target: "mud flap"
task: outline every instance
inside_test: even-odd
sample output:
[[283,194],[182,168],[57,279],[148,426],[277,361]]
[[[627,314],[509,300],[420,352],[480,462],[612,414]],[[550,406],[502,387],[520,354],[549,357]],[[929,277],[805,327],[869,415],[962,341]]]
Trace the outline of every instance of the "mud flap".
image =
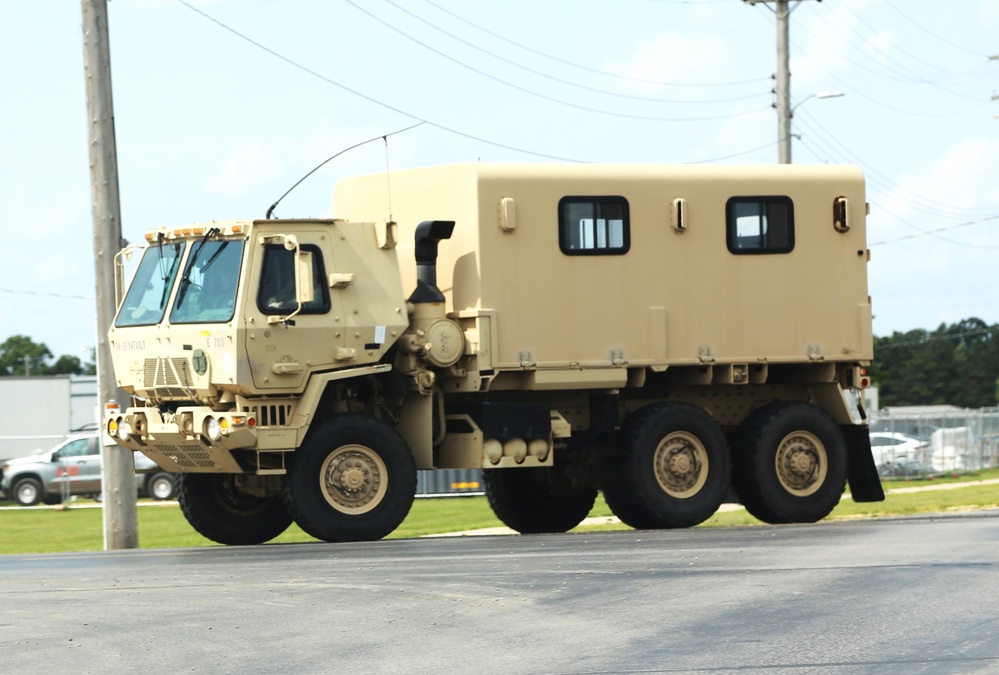
[[848,455],[848,479],[853,501],[858,502],[871,502],[884,501],[885,495],[877,468],[873,458],[868,427],[859,425],[842,425],[841,429],[847,445]]

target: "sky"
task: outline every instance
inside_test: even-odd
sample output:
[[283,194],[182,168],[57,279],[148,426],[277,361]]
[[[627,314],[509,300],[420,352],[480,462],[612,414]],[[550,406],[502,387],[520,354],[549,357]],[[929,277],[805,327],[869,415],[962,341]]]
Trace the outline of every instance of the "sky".
[[[772,91],[776,62],[776,24],[771,4],[724,0],[207,0],[111,0],[108,11],[123,236],[136,243],[148,228],[264,216],[268,206],[315,166],[355,144],[377,139],[332,159],[283,200],[275,213],[282,217],[330,217],[332,186],[341,176],[465,161],[762,164],[777,162],[777,122]],[[999,3],[995,0],[805,0],[791,5],[790,36],[793,163],[854,163],[866,172],[868,194],[869,285],[879,337],[976,317],[993,325],[999,316],[999,98]],[[0,167],[0,229],[8,238],[0,250],[0,340],[20,334],[46,344],[54,355],[87,357],[96,340],[93,239],[80,1],[69,0],[0,1]]]

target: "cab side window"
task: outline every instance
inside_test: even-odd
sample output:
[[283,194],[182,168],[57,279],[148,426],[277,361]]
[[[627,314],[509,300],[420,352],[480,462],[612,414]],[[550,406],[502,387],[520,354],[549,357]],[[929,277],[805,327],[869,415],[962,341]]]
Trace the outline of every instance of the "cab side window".
[[791,252],[794,247],[794,223],[793,202],[787,196],[766,196],[764,197],[733,197],[728,200],[726,207],[727,244],[729,251],[735,254],[770,254]]
[[74,457],[86,456],[94,453],[91,448],[87,438],[75,440],[62,447],[56,454],[59,459]]
[[[268,244],[264,248],[260,285],[257,298],[257,306],[263,314],[286,314],[295,310],[297,306],[295,294],[295,252],[287,250],[283,245],[274,245]],[[330,294],[321,252],[316,245],[302,245],[300,249],[313,253],[313,300],[303,304],[301,314],[321,314],[330,311]]]
[[558,206],[559,218],[559,242],[561,251],[567,255],[619,255],[627,253],[630,247],[630,234],[629,207],[626,199],[619,196],[596,197],[592,196],[568,196],[561,199]]

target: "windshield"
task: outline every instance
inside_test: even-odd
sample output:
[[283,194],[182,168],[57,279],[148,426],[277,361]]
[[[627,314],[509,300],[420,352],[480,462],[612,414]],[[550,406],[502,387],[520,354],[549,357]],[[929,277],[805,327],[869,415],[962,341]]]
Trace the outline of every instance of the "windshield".
[[170,323],[208,323],[227,322],[233,318],[243,247],[243,240],[224,240],[220,241],[208,241],[200,248],[196,245],[189,257],[173,309],[170,314]]
[[184,245],[180,243],[150,245],[145,251],[141,261],[119,311],[115,326],[120,327],[153,325],[159,323],[164,315],[167,301],[176,276]]

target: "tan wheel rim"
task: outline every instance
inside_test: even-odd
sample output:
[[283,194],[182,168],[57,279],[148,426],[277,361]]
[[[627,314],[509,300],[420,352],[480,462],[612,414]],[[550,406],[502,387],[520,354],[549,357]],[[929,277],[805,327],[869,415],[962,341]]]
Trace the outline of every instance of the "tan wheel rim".
[[784,438],[778,447],[775,460],[776,471],[781,485],[794,496],[804,497],[814,494],[824,483],[828,473],[828,456],[824,445],[814,434],[804,431],[795,431]]
[[360,445],[346,445],[338,448],[329,455],[323,464],[319,477],[322,494],[330,505],[340,512],[351,515],[363,514],[375,508],[384,498],[388,484],[388,473],[385,463],[378,454],[368,447]]
[[654,467],[656,479],[664,491],[672,497],[683,499],[693,496],[701,490],[707,480],[708,470],[708,455],[704,446],[697,437],[686,432],[675,432],[666,436],[657,447],[654,456]]

